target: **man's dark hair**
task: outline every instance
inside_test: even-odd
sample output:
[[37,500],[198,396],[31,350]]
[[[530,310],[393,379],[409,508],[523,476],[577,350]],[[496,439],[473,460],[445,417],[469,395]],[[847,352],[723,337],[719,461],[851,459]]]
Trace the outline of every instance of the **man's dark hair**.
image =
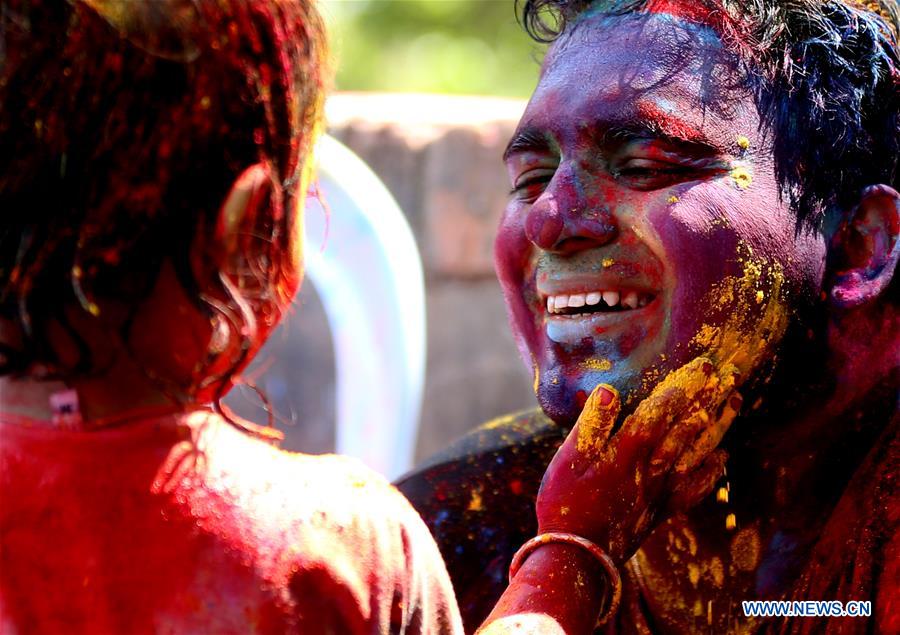
[[[763,129],[773,144],[776,174],[783,193],[797,215],[799,227],[819,227],[828,211],[852,206],[865,186],[881,182],[898,188],[898,156],[900,152],[900,56],[897,39],[900,28],[900,11],[895,0],[856,2],[793,0],[688,0],[693,15],[706,14],[708,23],[717,24],[725,47],[737,54],[749,79],[761,117]],[[587,10],[616,15],[645,12],[651,0],[528,0],[517,2],[520,18],[528,33],[539,42],[552,42]]]
[[[23,341],[0,348],[0,374],[42,372],[63,377],[93,370],[86,348],[76,368],[60,368],[55,353],[47,344],[46,329],[53,320],[67,329],[63,307],[80,305],[88,312],[97,313],[96,298],[116,298],[137,307],[155,284],[162,262],[169,258],[187,292],[211,318],[225,322],[232,337],[243,338],[242,351],[247,349],[244,309],[250,303],[277,304],[289,268],[284,267],[295,215],[287,212],[305,199],[300,177],[320,115],[326,74],[324,30],[310,0],[139,0],[0,0],[0,317],[18,326]],[[264,164],[272,178],[269,217],[260,221],[258,237],[266,253],[253,264],[261,287],[229,308],[201,298],[191,265],[191,243],[197,232],[213,234],[220,207],[236,177],[254,164]],[[235,290],[222,288],[226,298]]]

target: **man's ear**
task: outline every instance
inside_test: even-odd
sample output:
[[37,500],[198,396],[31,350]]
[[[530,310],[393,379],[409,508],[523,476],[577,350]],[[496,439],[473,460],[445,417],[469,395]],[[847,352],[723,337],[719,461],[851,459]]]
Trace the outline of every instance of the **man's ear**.
[[890,286],[900,257],[900,194],[891,187],[884,185],[874,185],[863,190],[859,203],[832,240],[831,248],[833,267],[830,288],[830,301],[840,308],[853,308],[875,300]]

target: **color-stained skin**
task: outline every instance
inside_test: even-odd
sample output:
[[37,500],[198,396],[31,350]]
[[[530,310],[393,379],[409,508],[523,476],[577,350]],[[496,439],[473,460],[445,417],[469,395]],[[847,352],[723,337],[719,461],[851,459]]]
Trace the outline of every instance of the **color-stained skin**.
[[[427,520],[442,547],[469,628],[478,623],[502,589],[502,573],[516,547],[537,531],[564,530],[590,536],[622,564],[627,579],[623,606],[605,627],[611,632],[808,632],[826,628],[824,620],[751,622],[740,615],[741,599],[872,600],[873,619],[831,619],[827,628],[894,633],[897,628],[897,492],[891,484],[897,463],[899,320],[891,286],[898,255],[898,193],[886,185],[873,184],[817,227],[800,223],[778,180],[770,132],[761,118],[740,60],[724,47],[716,29],[680,12],[659,7],[649,13],[614,16],[588,10],[551,45],[539,83],[505,155],[513,190],[496,239],[496,264],[519,348],[534,370],[536,397],[551,422],[532,416],[489,425],[399,484]],[[615,387],[621,418],[606,412],[591,395],[598,383]],[[527,516],[544,467],[576,419],[578,424],[543,477],[536,523]],[[678,479],[695,469],[693,482]]]
[[[792,292],[796,304],[814,299],[823,276],[825,247],[822,237],[795,233],[796,218],[779,197],[771,156],[763,150],[758,116],[734,65],[712,31],[662,15],[645,20],[619,19],[614,29],[603,16],[590,19],[553,47],[538,86],[507,152],[507,164],[514,192],[496,239],[497,268],[512,316],[512,324],[524,354],[534,360],[538,401],[553,419],[572,422],[594,386],[606,381],[626,391],[631,404],[645,395],[661,376],[714,347],[722,360],[737,354],[744,373],[763,362],[767,351],[782,338],[786,321],[782,295]],[[603,297],[597,305],[559,308],[560,296],[577,306],[598,292]],[[709,82],[701,72],[710,67],[721,81]],[[742,324],[727,325],[727,317],[736,315]]]

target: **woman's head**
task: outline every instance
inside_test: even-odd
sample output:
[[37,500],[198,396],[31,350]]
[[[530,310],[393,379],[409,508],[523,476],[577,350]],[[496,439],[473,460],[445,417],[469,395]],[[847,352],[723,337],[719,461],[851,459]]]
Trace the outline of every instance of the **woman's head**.
[[[81,324],[103,325],[123,350],[141,361],[140,348],[161,351],[143,313],[163,315],[154,297],[162,286],[163,305],[171,305],[174,327],[182,320],[194,343],[194,356],[181,354],[192,371],[191,390],[204,383],[226,387],[228,377],[245,362],[278,319],[300,283],[301,208],[306,194],[307,157],[318,126],[326,74],[323,28],[314,8],[305,0],[169,0],[127,3],[116,0],[0,0],[0,215],[0,317],[15,336],[3,342],[0,372],[71,376],[98,371],[95,350],[80,339]],[[57,343],[67,336],[74,354],[61,354]]]

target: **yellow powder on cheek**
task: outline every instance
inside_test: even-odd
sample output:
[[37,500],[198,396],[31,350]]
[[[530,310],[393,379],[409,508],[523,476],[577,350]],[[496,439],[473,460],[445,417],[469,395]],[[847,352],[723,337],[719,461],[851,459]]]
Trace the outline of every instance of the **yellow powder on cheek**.
[[[782,291],[784,278],[780,266],[776,264],[768,264],[753,256],[752,250],[742,243],[739,247],[739,257],[743,270],[742,275],[727,278],[717,285],[706,297],[703,304],[718,312],[727,313],[728,317],[723,324],[703,324],[691,342],[719,363],[732,362],[744,375],[756,367],[762,359],[767,357],[786,329],[788,320],[788,312]],[[769,288],[768,299],[760,287]]]
[[707,324],[701,326],[700,330],[694,339],[694,343],[705,349],[708,349],[712,347],[720,333],[720,329]]
[[740,166],[733,169],[730,174],[732,181],[741,189],[747,189],[751,186],[753,178],[751,174],[747,168]]

